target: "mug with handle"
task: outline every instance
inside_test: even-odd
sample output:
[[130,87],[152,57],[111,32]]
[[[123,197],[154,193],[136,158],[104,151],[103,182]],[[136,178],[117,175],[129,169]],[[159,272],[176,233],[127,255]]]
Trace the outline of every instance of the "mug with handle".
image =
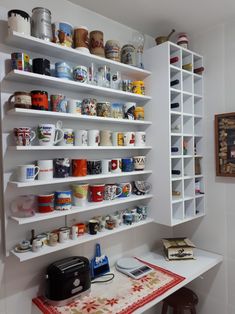
[[39,167],[34,165],[35,164],[29,164],[27,165],[21,165],[17,166],[16,172],[17,180],[20,182],[25,182],[34,181],[39,172],[40,168]]
[[63,139],[64,135],[64,133],[61,126],[62,126],[62,122],[60,121],[59,121],[55,124],[57,125],[51,124],[39,124],[38,128],[37,129],[37,134],[39,142],[39,145],[44,146],[49,146],[54,145],[61,141]]
[[14,132],[15,139],[17,147],[18,146],[27,146],[31,145],[31,142],[35,139],[36,135],[36,133],[29,127],[17,127],[19,128],[14,128],[13,132]]

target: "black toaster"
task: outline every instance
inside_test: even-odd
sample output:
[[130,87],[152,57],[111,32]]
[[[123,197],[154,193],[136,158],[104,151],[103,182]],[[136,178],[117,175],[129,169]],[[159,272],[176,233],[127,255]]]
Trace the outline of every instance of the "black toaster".
[[47,268],[46,283],[46,297],[49,303],[53,305],[62,306],[68,304],[78,297],[89,293],[91,284],[90,271],[89,260],[85,257],[77,256],[73,256],[57,261],[53,263]]

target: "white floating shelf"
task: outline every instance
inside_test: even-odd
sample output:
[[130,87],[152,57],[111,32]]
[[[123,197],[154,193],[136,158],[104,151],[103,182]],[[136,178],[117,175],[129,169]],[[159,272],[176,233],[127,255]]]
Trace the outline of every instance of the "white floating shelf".
[[64,243],[59,243],[55,246],[45,246],[38,252],[33,252],[31,251],[23,253],[17,253],[13,250],[10,252],[14,255],[22,262],[28,260],[41,256],[43,256],[52,253],[84,243],[92,241],[108,236],[121,232],[145,225],[153,222],[153,219],[147,218],[147,219],[131,225],[124,225],[124,224],[112,230],[108,230],[106,229],[105,231],[99,232],[95,235],[85,234],[79,237],[75,240],[69,240]]
[[7,44],[14,47],[23,49],[23,51],[27,50],[53,57],[60,59],[64,61],[83,65],[88,66],[93,62],[100,66],[104,65],[108,65],[114,71],[119,71],[123,74],[136,79],[141,80],[145,78],[152,73],[149,71],[145,70],[135,67],[118,62],[90,54],[86,54],[72,48],[68,48],[60,45],[42,40],[35,37],[31,36],[24,35],[17,32],[13,32],[7,37],[6,42]]
[[206,194],[195,194],[195,198],[203,198],[205,195]]
[[85,182],[93,180],[102,180],[108,178],[116,178],[121,177],[134,176],[147,175],[152,173],[152,171],[150,170],[145,170],[143,171],[136,171],[128,172],[114,173],[104,174],[94,175],[90,175],[78,177],[58,178],[59,179],[55,178],[49,181],[37,180],[36,180],[29,182],[25,182],[9,181],[9,184],[13,186],[18,188],[23,187],[44,186],[48,185],[64,183],[81,182]]
[[136,146],[131,147],[127,146],[79,146],[9,146],[9,150],[14,151],[36,151],[40,150],[41,151],[54,150],[58,151],[63,150],[83,150],[87,151],[92,150],[149,150],[153,148],[150,146],[146,146],[142,147]]
[[151,125],[152,123],[151,121],[139,120],[118,119],[112,118],[106,118],[94,116],[82,115],[78,115],[74,114],[57,112],[47,111],[28,109],[19,108],[15,108],[8,111],[7,110],[7,114],[15,116],[16,115],[32,117],[46,117],[58,119],[58,118],[62,119],[73,119],[81,121],[94,122],[122,124],[135,125]]
[[82,213],[102,208],[110,207],[119,205],[126,204],[133,202],[138,202],[144,200],[148,200],[152,198],[153,196],[152,194],[149,194],[145,195],[136,196],[138,195],[132,195],[128,197],[122,198],[117,198],[111,201],[105,201],[94,203],[87,203],[87,205],[83,207],[73,206],[71,210],[64,211],[60,211],[54,210],[53,212],[49,213],[37,213],[33,216],[32,217],[20,218],[12,216],[11,219],[15,221],[19,224],[21,225],[50,219],[55,218],[62,217],[79,213]]
[[13,70],[5,76],[5,80],[24,83],[29,84],[44,86],[46,88],[50,87],[54,88],[66,90],[75,92],[88,93],[97,96],[116,98],[126,100],[141,102],[145,102],[151,99],[151,97],[118,90],[96,86],[91,85],[84,83],[80,83],[75,81],[63,79],[51,76],[49,76],[18,70]]

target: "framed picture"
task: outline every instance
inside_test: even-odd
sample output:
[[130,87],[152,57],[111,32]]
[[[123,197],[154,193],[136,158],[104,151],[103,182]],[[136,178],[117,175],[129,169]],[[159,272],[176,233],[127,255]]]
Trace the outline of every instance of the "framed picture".
[[235,177],[235,112],[232,113],[227,113],[223,114],[215,115],[215,137],[216,159],[216,176],[222,176]]

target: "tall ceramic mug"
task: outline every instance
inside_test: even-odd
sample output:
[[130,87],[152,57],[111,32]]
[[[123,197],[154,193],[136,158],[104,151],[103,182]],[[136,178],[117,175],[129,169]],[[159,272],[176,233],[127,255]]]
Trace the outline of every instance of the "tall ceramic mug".
[[54,192],[53,194],[43,195],[38,195],[38,209],[40,213],[45,213],[54,211]]
[[88,31],[87,27],[83,26],[77,26],[79,27],[75,27],[74,32],[74,48],[81,51],[85,53],[90,53],[89,48],[89,44]]
[[37,164],[39,168],[38,180],[42,180],[49,181],[53,179],[53,160],[39,160],[38,159]]
[[122,146],[124,145],[124,141],[123,134],[122,132],[112,132],[112,145],[115,146]]
[[30,22],[30,17],[28,13],[24,11],[20,10],[14,10],[16,9],[8,11],[8,32],[11,33],[14,31],[15,31],[22,34],[30,36],[30,31],[31,27]]
[[122,171],[122,159],[120,158],[114,158],[116,159],[112,159],[111,162],[111,172],[114,173],[121,173]]
[[14,134],[17,147],[18,146],[29,146],[36,136],[35,132],[30,128],[28,127],[21,127],[17,128],[14,128]]
[[17,166],[16,171],[16,173],[17,181],[22,182],[29,182],[34,181],[39,172],[39,167],[34,165],[35,164],[29,164],[27,165],[21,165]]
[[90,185],[82,183],[84,184],[76,184],[72,185],[73,197],[73,205],[78,206],[83,206],[85,205],[87,201],[88,191],[88,186]]
[[57,143],[63,139],[64,135],[64,133],[62,129],[53,124],[39,124],[39,125],[37,129],[37,136],[39,141],[39,145],[44,146],[49,146],[57,144]]
[[87,146],[88,138],[88,132],[85,130],[76,130],[75,133],[75,146]]
[[59,95],[50,95],[50,102],[51,110],[54,112],[61,112],[66,113],[67,111],[67,101],[65,96],[61,94],[57,94]]
[[56,191],[55,194],[55,209],[58,210],[67,210],[71,209],[72,203],[72,192],[70,191]]
[[72,175],[74,176],[78,176],[78,177],[82,176],[86,176],[87,174],[87,160],[85,159],[73,159],[72,162]]
[[112,146],[112,132],[109,130],[101,130],[100,133],[100,146]]
[[67,103],[67,113],[75,114],[80,115],[81,115],[81,109],[82,101],[77,99],[69,99]]
[[98,130],[88,130],[88,146],[98,146],[100,142],[100,131]]
[[69,176],[70,174],[71,160],[68,158],[57,158],[53,160],[54,177],[57,178],[64,178]]
[[[16,91],[14,94],[9,97],[8,102],[12,107],[19,108],[32,109],[32,107],[31,94],[26,92]],[[14,98],[14,101],[11,100]]]
[[90,32],[90,50],[91,54],[94,54],[103,57],[105,57],[104,44],[103,36],[103,32],[98,30],[93,30],[95,31]]
[[104,191],[105,185],[103,184],[99,184],[95,185],[90,185],[89,188],[89,201],[92,202],[100,202],[104,200]]
[[54,42],[63,46],[69,47],[71,48],[73,44],[73,27],[70,23],[64,22],[56,22],[52,24],[53,43]]
[[112,200],[118,197],[122,194],[122,188],[114,184],[106,184],[105,186],[104,199],[107,200]]

